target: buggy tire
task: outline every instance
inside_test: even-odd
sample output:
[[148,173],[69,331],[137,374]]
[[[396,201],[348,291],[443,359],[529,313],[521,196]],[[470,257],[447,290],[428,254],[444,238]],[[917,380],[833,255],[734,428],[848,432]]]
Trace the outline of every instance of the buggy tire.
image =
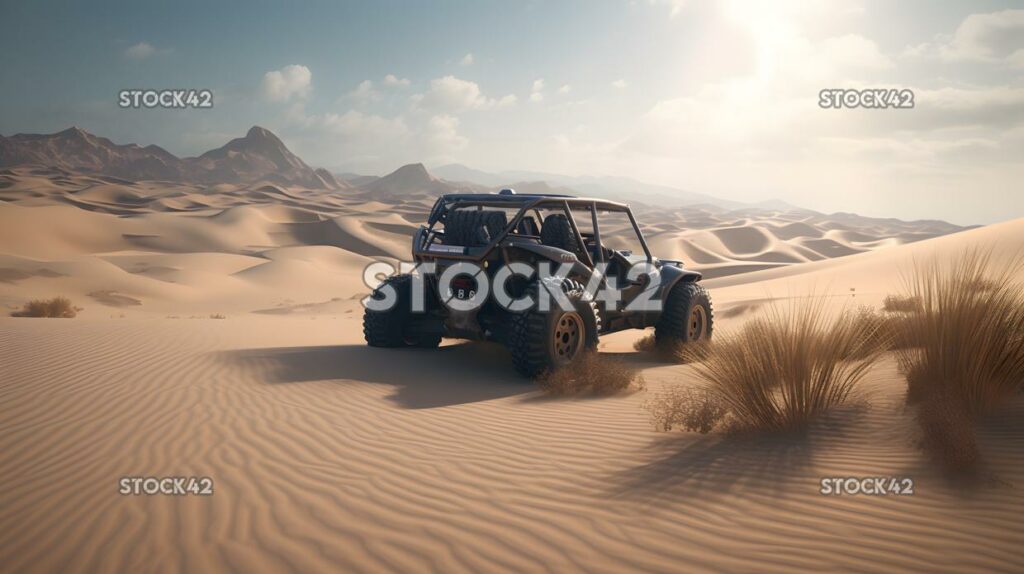
[[411,307],[411,289],[412,277],[406,273],[387,278],[370,296],[376,299],[384,298],[381,290],[386,284],[394,288],[397,298],[396,304],[386,311],[373,311],[368,308],[364,309],[363,326],[364,338],[369,346],[391,348],[413,346],[424,348],[437,348],[443,338],[439,335],[426,335],[409,336],[406,332],[412,318]]
[[[571,304],[571,310],[562,310],[552,297],[550,310],[543,312],[535,308],[519,313],[512,314],[509,336],[506,343],[516,368],[522,375],[533,378],[558,368],[569,367],[586,352],[596,350],[600,328],[600,318],[596,305],[580,283],[569,279],[558,281],[560,285],[549,283],[555,289],[562,289]],[[548,288],[535,281],[528,287],[527,292],[536,303],[541,288]]]
[[686,344],[710,339],[713,331],[713,309],[709,293],[703,286],[696,283],[680,281],[673,286],[663,302],[662,313],[655,326],[655,342],[660,345],[676,343]]

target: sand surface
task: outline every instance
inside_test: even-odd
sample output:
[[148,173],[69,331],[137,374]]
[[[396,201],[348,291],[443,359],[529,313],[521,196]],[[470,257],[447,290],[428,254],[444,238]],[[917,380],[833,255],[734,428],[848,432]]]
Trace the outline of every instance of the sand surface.
[[[638,331],[604,337],[601,349],[642,369],[648,391],[606,398],[547,399],[513,371],[506,351],[494,344],[449,342],[436,351],[367,349],[360,333],[361,267],[374,256],[401,257],[427,198],[377,205],[369,198],[275,188],[187,189],[148,182],[129,186],[10,172],[0,205],[0,304],[13,309],[32,297],[67,295],[85,309],[73,321],[0,317],[0,563],[3,571],[467,571],[734,571],[789,572],[797,570],[962,572],[1024,570],[1024,453],[1023,401],[979,429],[989,479],[983,487],[967,490],[943,480],[916,448],[913,423],[902,405],[905,383],[889,357],[873,370],[860,389],[861,402],[839,410],[804,437],[738,438],[655,432],[641,403],[664,385],[691,383],[690,367],[660,363],[631,349]],[[859,223],[859,232],[843,220],[796,222],[781,214],[688,224],[676,212],[650,224],[654,250],[695,262],[696,248],[709,253],[702,266],[746,265],[762,255],[771,268],[709,280],[722,329],[734,328],[772,299],[824,292],[841,304],[875,304],[899,288],[899,271],[926,254],[954,255],[969,245],[991,248],[1000,262],[1024,247],[1024,219],[912,242],[927,224]],[[121,476],[211,476],[213,496],[119,496]],[[818,481],[828,476],[894,476],[914,479],[913,496],[822,496]],[[860,251],[847,257],[811,256],[819,237]]]

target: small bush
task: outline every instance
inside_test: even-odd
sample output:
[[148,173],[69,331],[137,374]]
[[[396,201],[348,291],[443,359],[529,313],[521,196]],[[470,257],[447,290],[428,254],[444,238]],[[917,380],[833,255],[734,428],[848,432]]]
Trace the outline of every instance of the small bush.
[[703,354],[693,368],[701,385],[711,396],[712,403],[719,403],[727,412],[737,429],[762,430],[801,430],[820,414],[846,401],[855,386],[879,356],[878,327],[873,322],[856,321],[848,311],[833,319],[826,311],[824,298],[812,298],[803,301],[795,300],[786,309],[773,304],[764,316],[749,322],[738,332],[717,339],[704,348],[684,351],[684,356],[696,352]]
[[920,309],[921,304],[920,299],[913,296],[890,295],[886,296],[883,302],[883,310],[890,313],[903,313],[916,311]]
[[592,351],[588,351],[570,367],[550,371],[538,378],[537,383],[544,393],[555,396],[564,396],[586,394],[609,395],[627,390],[632,387],[641,390],[647,385],[635,369],[630,368],[622,361]]
[[728,411],[716,395],[703,388],[685,387],[673,385],[665,388],[643,404],[650,414],[655,427],[665,432],[678,428],[682,430],[706,434],[720,425],[726,417]]
[[920,301],[920,308],[906,315],[897,325],[898,360],[908,382],[908,401],[912,403],[939,396],[944,401],[960,401],[971,417],[986,414],[1002,406],[1021,389],[1024,378],[1024,287],[1012,274],[1021,261],[1002,269],[993,268],[989,254],[970,251],[955,260],[945,261],[932,260],[916,266],[905,284],[910,296]]
[[32,300],[25,304],[22,310],[11,314],[16,317],[60,318],[72,318],[76,317],[81,308],[75,307],[68,298],[59,296],[51,299],[43,300]]
[[855,323],[855,329],[867,334],[872,334],[863,348],[859,349],[860,356],[853,356],[848,358],[861,358],[866,354],[882,351],[895,350],[904,342],[899,336],[900,322],[904,320],[904,314],[881,313],[869,306],[862,306],[848,315],[849,319]]
[[212,314],[208,317],[211,319],[226,319],[226,316],[222,314],[216,313],[217,314]]
[[659,350],[658,348],[653,331],[651,331],[644,336],[634,341],[633,346],[634,350],[645,353],[653,353]]
[[1013,274],[1022,262],[1020,257],[1001,269],[993,266],[989,252],[967,251],[954,260],[934,259],[914,265],[912,273],[905,280],[906,298],[918,301],[918,306],[905,314],[897,324],[896,333],[900,369],[907,379],[907,403],[917,406],[917,421],[922,433],[921,445],[926,454],[953,475],[974,474],[980,462],[974,427],[977,419],[1004,406],[1019,393],[1024,382],[1024,286]]

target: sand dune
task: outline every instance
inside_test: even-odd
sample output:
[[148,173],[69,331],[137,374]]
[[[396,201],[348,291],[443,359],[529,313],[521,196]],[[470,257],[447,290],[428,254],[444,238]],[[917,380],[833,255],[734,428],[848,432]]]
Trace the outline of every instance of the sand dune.
[[[925,241],[844,257],[708,280],[706,285],[714,291],[717,300],[728,301],[728,305],[743,305],[750,301],[759,301],[815,291],[819,294],[832,296],[838,304],[880,306],[886,295],[897,293],[902,289],[903,279],[912,268],[915,261],[922,262],[934,257],[950,259],[972,249],[991,253],[994,263],[1001,266],[1014,265],[1015,258],[1024,257],[1024,220],[1013,220]],[[1024,269],[1019,269],[1022,279],[1024,279]]]
[[[366,349],[359,339],[357,316],[210,320],[6,320],[0,334],[0,356],[6,372],[0,411],[3,478],[0,551],[11,570],[227,569],[252,571],[569,570],[595,571],[848,570],[1020,570],[1021,490],[1005,484],[964,497],[931,471],[913,445],[901,404],[900,382],[891,364],[882,365],[870,379],[871,411],[843,410],[806,439],[737,440],[652,432],[637,395],[597,400],[546,400],[507,367],[507,355],[495,345],[449,345],[435,352]],[[119,476],[203,475],[215,479],[215,494],[210,498],[128,497],[115,494]],[[913,476],[917,493],[911,497],[825,497],[817,493],[818,476]],[[981,432],[984,448],[1001,480],[1013,483],[1023,477],[1019,425],[1011,417]],[[687,369],[635,359],[653,388],[687,379]],[[1024,404],[1008,417],[1024,415]]]
[[[64,295],[83,300],[92,292],[112,292],[141,301],[138,306],[105,305],[114,299],[94,297],[82,313],[103,316],[111,311],[134,314],[221,313],[235,314],[276,307],[286,300],[303,304],[366,292],[360,273],[372,257],[393,260],[408,257],[409,239],[417,224],[401,215],[332,191],[288,189],[261,183],[250,186],[219,185],[208,187],[143,182],[116,184],[90,176],[61,175],[58,181],[40,174],[36,167],[7,170],[0,209],[1,281],[0,304],[12,309],[31,296]],[[408,202],[425,218],[428,202]],[[52,278],[35,272],[44,268],[64,270]],[[308,258],[313,251],[320,253],[313,261]],[[227,265],[208,265],[214,259]]]
[[[844,408],[805,437],[743,438],[655,433],[642,407],[646,392],[601,399],[547,399],[513,372],[508,354],[496,344],[447,343],[436,351],[371,349],[363,345],[360,324],[363,267],[375,257],[404,258],[410,234],[430,206],[426,197],[378,201],[365,189],[342,193],[267,185],[168,186],[18,168],[0,173],[0,303],[11,310],[33,297],[68,296],[85,309],[74,321],[0,317],[0,559],[10,571],[236,570],[249,571],[576,571],[613,572],[744,571],[1024,571],[1024,493],[1018,486],[1024,479],[1024,401],[979,431],[993,483],[968,494],[943,480],[919,452],[903,403],[904,383],[890,358],[874,369],[860,392],[871,408]],[[1024,220],[964,231],[935,222],[907,222],[796,212],[702,209],[663,211],[639,208],[655,252],[707,270],[722,330],[737,326],[773,299],[826,291],[838,304],[879,304],[915,257],[956,253],[969,246],[991,248],[1001,263],[1024,247]],[[688,366],[663,364],[631,350],[637,331],[602,338],[601,350],[641,369],[651,391],[692,381]],[[831,497],[818,494],[819,479],[828,476],[909,476],[916,494],[903,497]],[[116,493],[120,476],[211,476],[213,497],[123,496]]]

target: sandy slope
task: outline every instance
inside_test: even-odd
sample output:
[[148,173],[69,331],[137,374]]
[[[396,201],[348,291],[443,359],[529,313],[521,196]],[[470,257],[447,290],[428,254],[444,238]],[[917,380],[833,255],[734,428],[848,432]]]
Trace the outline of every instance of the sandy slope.
[[[86,309],[77,320],[0,318],[0,532],[0,563],[5,571],[516,571],[928,571],[1024,570],[1024,457],[1024,402],[982,427],[980,441],[992,483],[968,492],[944,481],[921,456],[902,400],[904,384],[891,359],[876,367],[860,390],[869,408],[845,408],[804,437],[734,439],[655,432],[640,405],[663,385],[691,383],[688,367],[658,363],[630,349],[637,332],[605,337],[601,349],[643,369],[649,391],[613,398],[549,400],[513,373],[505,350],[489,344],[449,344],[436,351],[368,349],[361,341],[358,270],[374,255],[399,256],[426,200],[416,197],[392,206],[324,193],[259,186],[252,188],[169,189],[150,183],[78,193],[84,181],[42,178],[29,187],[18,173],[0,205],[0,302],[12,307],[34,296],[68,294]],[[840,303],[877,303],[898,288],[898,273],[914,257],[933,252],[953,255],[969,244],[992,248],[1001,262],[1024,246],[1024,220],[885,249],[914,239],[896,223],[873,223],[854,230],[848,221],[787,221],[779,214],[726,220],[708,211],[706,225],[676,213],[652,224],[652,242],[725,265],[750,264],[736,255],[760,257],[777,268],[710,280],[723,329],[739,323],[767,299],[825,289]],[[130,497],[116,494],[121,476],[211,476],[215,490],[212,497]],[[817,493],[821,476],[913,477],[916,493],[905,497],[827,497]],[[837,259],[811,256],[821,239],[870,251]]]
[[[178,570],[313,571],[538,571],[789,571],[799,569],[959,571],[1024,569],[1021,522],[1024,436],[1019,424],[1024,405],[983,431],[983,447],[1002,483],[965,495],[936,477],[916,451],[901,403],[901,383],[890,362],[877,369],[864,391],[873,406],[868,412],[844,411],[805,439],[737,440],[653,432],[641,407],[644,394],[604,399],[548,400],[512,374],[502,349],[480,344],[449,345],[435,352],[366,349],[361,343],[355,314],[310,318],[158,319],[2,320],[0,358],[4,370],[0,416],[0,527],[6,533],[0,543],[5,569],[53,571]],[[213,497],[127,497],[116,494],[120,476],[204,475],[214,478]],[[825,497],[817,493],[819,476],[913,476],[917,492],[911,497]],[[631,354],[654,388],[687,381],[686,367],[658,365]]]
[[722,302],[718,309],[729,314],[730,310],[753,309],[772,299],[780,299],[812,293],[831,296],[837,305],[867,305],[880,307],[886,295],[901,293],[904,289],[904,279],[914,266],[931,260],[951,261],[966,253],[988,253],[994,265],[1015,267],[1024,281],[1024,219],[1018,219],[920,242],[852,256],[708,280],[705,285],[714,290],[716,301]]

